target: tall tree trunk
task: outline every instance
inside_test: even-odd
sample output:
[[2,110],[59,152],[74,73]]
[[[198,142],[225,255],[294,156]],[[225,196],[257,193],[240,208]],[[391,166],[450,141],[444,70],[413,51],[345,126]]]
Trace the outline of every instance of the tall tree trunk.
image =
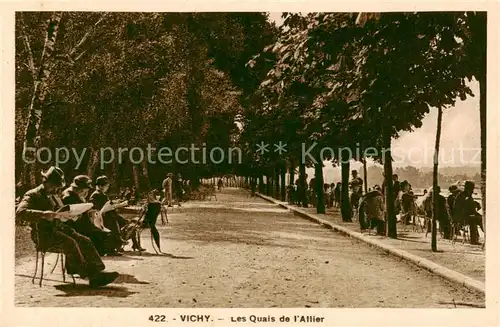
[[[48,21],[44,45],[40,62],[40,66],[36,74],[34,82],[34,87],[29,110],[25,132],[23,146],[23,153],[25,153],[28,161],[36,161],[32,151],[26,151],[30,148],[37,149],[40,145],[40,129],[42,118],[44,102],[48,87],[48,80],[50,75],[50,71],[52,55],[57,37],[59,26],[63,12],[54,12]],[[25,163],[24,176],[22,179],[28,181],[32,187],[36,182],[36,170],[37,164],[29,164]]]
[[271,190],[272,186],[270,177],[268,176],[270,175],[266,175],[266,195],[269,196],[271,195]]
[[[341,160],[341,200],[341,213],[343,222],[348,222],[352,221],[352,212],[350,203],[349,192],[349,175],[350,165],[348,157],[342,157]],[[342,151],[342,155],[343,153],[345,151]]]
[[487,158],[486,151],[487,143],[486,112],[486,76],[480,82],[480,113],[481,153],[481,191],[482,201],[483,223],[483,228],[486,233],[486,164]]
[[149,178],[149,174],[147,161],[144,160],[140,163],[142,175],[143,179],[142,179],[144,187],[146,191],[149,191],[151,187]]
[[393,238],[397,238],[397,224],[395,212],[395,200],[394,196],[392,175],[393,175],[392,165],[391,142],[391,136],[388,134],[384,134],[383,138],[384,140],[384,148],[383,155],[385,180],[385,184],[386,190],[385,190],[387,229],[386,233],[389,237]]
[[90,148],[91,154],[89,158],[89,163],[87,169],[87,174],[91,179],[95,179],[95,178],[94,174],[97,166],[98,166],[99,162],[99,151],[93,148]]
[[289,175],[290,180],[289,184],[293,186],[295,182],[295,168],[293,162],[292,162],[290,166]]
[[279,166],[277,166],[274,171],[275,172],[274,177],[274,198],[279,199],[280,199],[280,175]]
[[264,183],[264,175],[261,173],[259,176],[259,193],[263,193],[265,192]]
[[120,190],[123,184],[123,180],[125,164],[121,163],[117,166],[116,173],[116,184],[118,191]]
[[300,162],[299,167],[299,181],[298,193],[299,198],[298,200],[302,205],[302,207],[308,207],[308,203],[306,195],[306,173],[305,164],[302,162]]
[[367,168],[366,157],[364,157],[362,158],[363,166],[364,184],[365,194],[369,193],[368,192],[367,172]]
[[117,180],[117,165],[115,160],[114,159],[111,163],[111,166],[108,171],[107,176],[109,177],[110,185],[111,183],[111,187],[118,195],[119,193],[119,187],[116,182]]
[[281,201],[285,201],[286,199],[286,167],[284,166],[282,166],[280,170],[280,175],[281,173],[280,180],[280,186],[281,188],[280,193],[281,197]]
[[433,205],[432,210],[433,210],[432,219],[432,229],[431,244],[431,248],[433,252],[437,252],[437,224],[436,222],[438,217],[439,193],[437,189],[438,187],[438,169],[439,155],[440,141],[442,122],[442,108],[439,106],[438,111],[437,126],[435,144],[434,158],[433,177],[433,197],[432,201]]
[[325,208],[324,194],[324,190],[323,183],[324,185],[323,170],[323,164],[319,158],[321,156],[317,156],[316,160],[318,161],[315,165],[315,184],[317,200],[316,211],[318,214],[322,214],[326,213]]
[[132,169],[134,185],[138,193],[140,190],[140,185],[139,170],[137,166],[137,165],[132,163]]

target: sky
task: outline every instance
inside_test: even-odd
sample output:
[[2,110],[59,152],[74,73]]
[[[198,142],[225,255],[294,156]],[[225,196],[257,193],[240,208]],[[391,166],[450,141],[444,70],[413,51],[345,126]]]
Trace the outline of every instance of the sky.
[[[480,165],[480,159],[479,155],[480,145],[479,97],[479,84],[473,80],[469,85],[476,97],[469,97],[464,101],[458,100],[454,107],[445,108],[443,112],[439,162],[441,166],[449,166]],[[417,167],[432,166],[433,160],[437,121],[437,109],[432,107],[430,112],[422,121],[422,127],[411,132],[401,132],[398,138],[392,140],[392,149],[396,167],[402,167],[410,165]],[[270,13],[270,19],[280,25],[282,22],[281,13]],[[361,164],[353,162],[353,167],[357,168]],[[331,167],[331,164],[326,164],[325,167]]]

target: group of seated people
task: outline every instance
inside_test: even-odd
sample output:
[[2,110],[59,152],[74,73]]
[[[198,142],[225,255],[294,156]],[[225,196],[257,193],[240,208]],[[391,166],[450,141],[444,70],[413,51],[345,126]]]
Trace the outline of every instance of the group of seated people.
[[[451,228],[452,224],[456,226],[455,233],[459,233],[464,226],[469,226],[470,240],[470,244],[479,244],[479,238],[478,227],[484,232],[482,220],[482,215],[478,212],[481,208],[480,202],[475,201],[473,197],[475,186],[474,182],[470,181],[466,181],[462,190],[456,185],[451,185],[449,188],[450,195],[446,198],[440,194],[441,190],[439,185],[437,189],[437,215],[436,219],[439,223],[440,229],[445,239],[450,239],[453,237]],[[433,214],[433,190],[431,189],[423,200],[422,210],[428,218],[432,218]],[[428,224],[428,231],[431,230],[430,224]]]
[[[67,188],[64,173],[60,168],[52,166],[46,172],[42,172],[42,183],[37,187],[26,192],[22,197],[16,209],[16,220],[26,221],[30,224],[32,231],[32,238],[38,249],[46,249],[57,248],[62,250],[66,257],[66,271],[72,275],[78,275],[83,279],[88,279],[90,287],[101,287],[114,281],[118,276],[118,272],[106,272],[101,256],[120,256],[124,251],[123,247],[128,243],[128,239],[132,240],[134,250],[145,251],[141,247],[138,233],[135,228],[131,233],[130,226],[138,226],[137,219],[133,221],[124,218],[117,213],[113,204],[106,193],[110,186],[107,176],[99,176],[94,183],[95,190],[88,196],[93,187],[91,179],[85,175],[76,176]],[[68,205],[87,203],[93,203],[92,209],[78,216],[75,220],[62,218],[58,210]],[[102,210],[105,205],[107,210]]]
[[[462,191],[456,184],[449,187],[450,195],[446,198],[440,194],[441,190],[438,185],[437,208],[437,213],[436,220],[439,224],[440,231],[445,239],[449,239],[453,238],[451,226],[456,225],[454,233],[459,233],[463,226],[469,226],[471,244],[478,244],[478,227],[483,230],[482,217],[478,210],[482,209],[479,203],[473,199],[473,195],[475,184],[471,181],[466,181]],[[433,189],[426,193],[422,202],[421,209],[417,206],[416,201],[417,197],[412,190],[411,185],[406,181],[400,182],[400,190],[395,199],[395,214],[401,214],[401,221],[406,224],[411,223],[411,219],[420,213],[428,218],[433,218]],[[362,225],[362,229],[377,227],[377,234],[385,235],[385,207],[383,194],[383,190],[376,184],[374,190],[364,195],[362,199],[362,209],[360,213],[360,222]],[[431,228],[431,224],[427,223],[427,231],[430,232]],[[363,225],[363,224],[369,222],[371,226]]]

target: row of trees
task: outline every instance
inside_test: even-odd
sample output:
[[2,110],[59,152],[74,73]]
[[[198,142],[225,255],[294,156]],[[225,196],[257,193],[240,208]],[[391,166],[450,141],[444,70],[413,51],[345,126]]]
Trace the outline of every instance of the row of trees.
[[[424,13],[337,13],[283,14],[284,23],[278,30],[263,13],[26,13],[18,12],[16,18],[16,178],[29,186],[37,181],[40,163],[27,164],[21,159],[25,149],[35,147],[89,149],[78,171],[74,157],[63,166],[70,176],[84,172],[92,176],[106,172],[118,188],[123,183],[132,183],[140,189],[156,188],[167,171],[178,172],[195,183],[202,178],[231,173],[262,183],[265,175],[275,191],[283,196],[287,171],[293,181],[297,168],[301,189],[305,191],[306,167],[315,167],[317,212],[324,213],[322,147],[351,148],[354,158],[348,157],[349,152],[326,153],[328,159],[341,166],[343,187],[342,218],[348,222],[352,215],[348,201],[349,158],[364,162],[363,148],[373,147],[382,150],[368,156],[384,165],[385,176],[392,176],[391,141],[402,131],[410,131],[421,126],[423,117],[431,110],[438,110],[438,129],[436,135],[436,153],[438,152],[442,109],[453,106],[456,100],[473,95],[466,81],[474,79],[479,82],[482,158],[481,176],[484,208],[486,120],[486,12]],[[237,146],[243,150],[243,164],[188,164],[155,165],[113,162],[101,170],[99,166],[99,148],[146,148],[149,144],[156,148],[167,146],[174,148],[193,144],[226,148]],[[392,181],[387,179],[388,236],[397,238]],[[262,141],[268,144],[287,144],[287,153],[257,153],[254,146]],[[302,150],[314,144],[311,156],[302,158]],[[436,188],[438,162],[434,163],[434,184]],[[305,194],[301,191],[302,204],[307,204]]]
[[[269,68],[264,63],[262,71],[251,70],[244,65],[254,53],[273,41],[275,30],[264,13],[153,13],[17,12],[16,17],[16,179],[27,185],[34,185],[44,164],[27,164],[22,160],[23,151],[30,148],[48,147],[54,152],[57,147],[73,148],[79,153],[87,149],[83,163],[77,170],[75,158],[62,165],[70,177],[80,173],[86,173],[93,177],[106,172],[118,188],[122,184],[132,184],[141,189],[157,186],[168,171],[180,172],[186,178],[196,181],[202,177],[222,174],[234,168],[227,164],[211,165],[180,164],[164,165],[134,164],[127,159],[120,165],[114,161],[101,170],[99,163],[99,148],[147,148],[148,144],[156,148],[169,146],[174,149],[191,144],[220,147],[226,149],[236,144],[238,131],[235,121],[242,115],[246,97],[256,89]],[[28,162],[33,161],[33,152],[26,152]]]
[[[286,156],[255,156],[259,169],[269,176],[275,176],[275,182],[287,169],[291,174],[299,164],[300,183],[303,190],[305,166],[315,166],[317,213],[324,213],[322,163],[319,159],[302,162],[300,147],[301,142],[332,146],[351,149],[354,154],[356,146],[386,149],[371,158],[383,163],[385,176],[392,176],[391,139],[397,137],[400,131],[410,131],[421,126],[423,117],[431,110],[438,110],[438,120],[435,151],[438,158],[442,112],[443,108],[452,107],[456,101],[474,95],[466,82],[474,79],[480,83],[480,102],[481,124],[483,209],[484,205],[485,159],[485,121],[486,13],[474,12],[454,13],[396,13],[368,14],[335,13],[283,14],[284,23],[275,42],[264,50],[276,54],[276,62],[256,95],[257,100],[251,108],[252,114],[246,116],[244,136],[251,145],[266,140],[283,141],[290,146]],[[397,238],[392,179],[386,179],[387,199],[388,236]],[[340,164],[342,169],[343,198],[348,200],[349,161],[338,152],[329,159]],[[342,218],[348,222],[352,214],[347,200],[342,205]],[[433,187],[437,187],[438,163],[435,159]],[[250,66],[258,67],[257,59],[263,54],[258,54],[249,62]],[[434,219],[433,246],[434,251],[436,235]],[[363,162],[363,157],[352,158]],[[319,158],[320,153],[316,152],[313,157]]]

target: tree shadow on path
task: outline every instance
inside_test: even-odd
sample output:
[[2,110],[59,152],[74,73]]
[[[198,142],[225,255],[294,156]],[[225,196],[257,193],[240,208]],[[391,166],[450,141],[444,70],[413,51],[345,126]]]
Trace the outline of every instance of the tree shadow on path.
[[124,255],[122,256],[105,256],[100,258],[104,261],[125,261],[138,260],[140,261],[144,259],[140,259],[135,257],[126,256]]
[[136,252],[126,252],[127,255],[135,257],[142,257],[140,256],[147,257],[166,257],[174,259],[194,259],[194,257],[179,256],[173,255],[175,254],[165,253],[163,252],[158,254],[154,253],[144,252],[140,253]]
[[127,288],[123,287],[119,287],[111,286],[100,288],[94,289],[85,284],[76,284],[75,286],[66,284],[56,285],[55,288],[60,291],[64,292],[64,294],[59,294],[55,296],[60,297],[67,297],[90,296],[98,296],[115,297],[124,298],[136,293],[138,292],[130,292]]
[[[58,279],[58,280],[45,277],[43,279],[44,282],[48,281],[51,282],[63,282],[62,277],[62,275],[60,279]],[[22,274],[15,274],[15,276],[20,277],[32,279],[33,276],[32,275]],[[71,281],[71,277],[66,276],[66,283],[72,283]],[[35,280],[35,285],[38,283],[39,279],[39,277],[38,276]]]

